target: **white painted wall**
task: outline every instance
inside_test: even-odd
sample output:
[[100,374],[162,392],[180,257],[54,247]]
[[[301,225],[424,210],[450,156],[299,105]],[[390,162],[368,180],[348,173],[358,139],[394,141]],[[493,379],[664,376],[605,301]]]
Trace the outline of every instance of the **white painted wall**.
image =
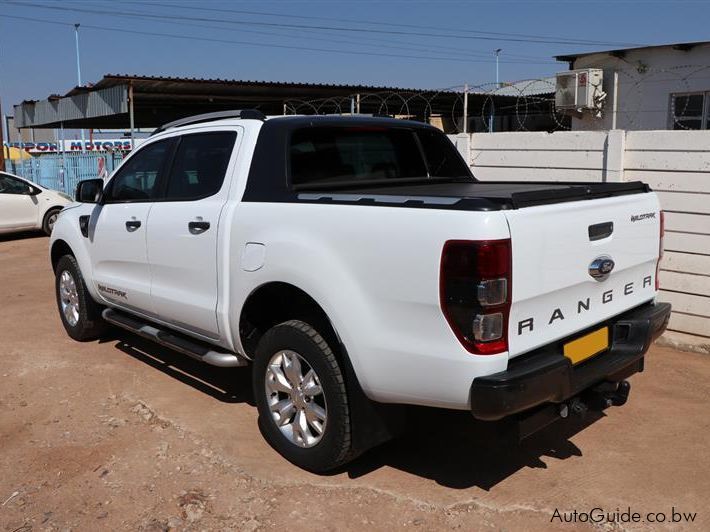
[[604,113],[600,120],[587,115],[583,119],[572,118],[572,130],[604,130],[612,128],[611,112],[613,101],[613,72],[618,71],[618,103],[617,128],[628,130],[651,130],[672,129],[672,121],[669,116],[670,108],[670,95],[674,93],[699,92],[710,91],[710,43],[696,46],[688,50],[677,50],[670,46],[654,47],[628,51],[622,59],[603,53],[587,55],[574,61],[573,68],[601,68],[604,72],[603,88],[608,95]]
[[480,180],[542,181],[645,181],[658,193],[666,216],[665,256],[662,262],[660,299],[674,304],[669,336],[680,342],[710,350],[710,239],[710,131],[611,131],[541,133],[537,132],[485,133],[451,136],[469,163],[475,176]]

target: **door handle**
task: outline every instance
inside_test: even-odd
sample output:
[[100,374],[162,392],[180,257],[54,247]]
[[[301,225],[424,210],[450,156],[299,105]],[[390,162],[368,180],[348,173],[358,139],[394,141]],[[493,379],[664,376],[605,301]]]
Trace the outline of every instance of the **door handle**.
[[132,232],[138,229],[141,225],[141,221],[135,220],[130,220],[125,222],[126,229],[130,232]]
[[192,221],[188,223],[188,228],[191,234],[200,234],[206,232],[210,227],[210,222],[204,221]]

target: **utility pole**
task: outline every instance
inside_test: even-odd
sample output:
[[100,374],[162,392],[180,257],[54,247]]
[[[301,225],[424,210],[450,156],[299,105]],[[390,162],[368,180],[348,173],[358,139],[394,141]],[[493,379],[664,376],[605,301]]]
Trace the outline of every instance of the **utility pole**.
[[78,87],[82,86],[81,75],[80,58],[79,35],[79,31],[80,23],[74,24],[75,32],[76,61],[77,73],[77,85]]
[[[75,41],[76,57],[77,79],[77,87],[81,87],[82,85],[81,69],[80,62],[79,31],[80,23],[74,23],[75,33]],[[85,148],[85,133],[83,127],[80,132],[82,143],[82,152]]]
[[[496,71],[496,82],[495,89],[496,93],[500,87],[499,80],[499,54],[503,50],[499,48],[494,50],[495,57]],[[495,104],[494,99],[495,98],[491,97],[491,111],[489,123],[489,132],[495,131],[493,125],[495,113]]]

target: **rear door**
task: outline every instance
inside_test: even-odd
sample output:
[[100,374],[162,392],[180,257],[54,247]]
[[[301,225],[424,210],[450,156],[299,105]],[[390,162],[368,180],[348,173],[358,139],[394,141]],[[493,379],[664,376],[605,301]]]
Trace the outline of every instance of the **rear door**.
[[154,315],[150,292],[150,268],[147,255],[146,238],[149,217],[158,188],[159,178],[169,160],[175,139],[166,139],[143,146],[122,165],[106,187],[104,198],[106,203],[97,207],[92,216],[89,238],[94,276],[97,290],[105,300],[119,306],[150,316]]
[[[512,303],[509,327],[509,349],[512,357],[574,334],[654,298],[656,267],[659,251],[660,209],[656,194],[643,193],[616,197],[538,206],[506,211],[512,242]],[[601,265],[601,272],[594,268]]]
[[151,212],[147,240],[152,282],[151,290],[153,306],[161,320],[204,336],[217,337],[219,330],[216,312],[219,283],[217,262],[219,225],[221,212],[227,200],[230,181],[224,177],[229,176],[237,138],[237,131],[208,131],[183,135],[179,138],[172,165],[165,182],[161,200],[154,205]]
[[0,230],[4,230],[30,228],[36,227],[38,223],[38,200],[36,196],[31,194],[32,188],[24,181],[0,172]]

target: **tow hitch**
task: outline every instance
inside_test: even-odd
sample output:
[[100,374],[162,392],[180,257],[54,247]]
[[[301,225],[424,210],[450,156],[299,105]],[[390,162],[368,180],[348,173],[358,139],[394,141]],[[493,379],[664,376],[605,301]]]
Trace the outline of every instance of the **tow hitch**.
[[626,380],[616,382],[603,382],[560,404],[549,404],[519,416],[517,424],[518,439],[521,441],[556,421],[560,419],[565,419],[571,416],[583,417],[590,411],[601,411],[612,406],[621,406],[626,403],[631,389],[630,383]]

